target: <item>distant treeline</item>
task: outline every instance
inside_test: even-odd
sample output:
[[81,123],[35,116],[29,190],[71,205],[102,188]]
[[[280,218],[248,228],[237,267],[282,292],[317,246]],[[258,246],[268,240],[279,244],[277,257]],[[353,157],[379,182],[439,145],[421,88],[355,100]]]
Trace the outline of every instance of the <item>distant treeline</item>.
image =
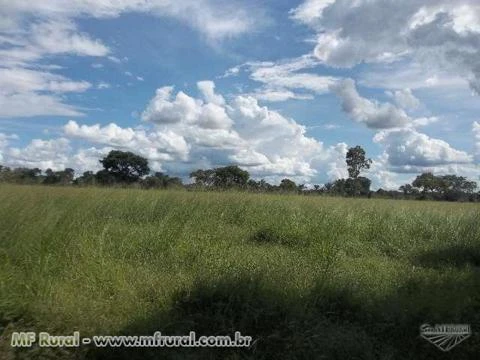
[[110,152],[106,157],[100,160],[103,169],[97,172],[87,171],[77,178],[73,169],[67,168],[62,171],[43,170],[36,168],[11,168],[0,165],[0,182],[22,184],[34,184],[76,186],[124,186],[152,189],[183,188],[191,190],[224,190],[233,189],[267,193],[297,193],[305,195],[326,195],[356,197],[431,200],[462,201],[480,202],[480,192],[476,192],[478,184],[461,176],[453,175],[436,176],[431,173],[424,173],[416,177],[412,184],[406,184],[401,186],[398,191],[392,190],[388,191],[380,189],[375,192],[370,190],[371,180],[360,175],[361,171],[370,168],[371,160],[366,158],[365,152],[359,145],[348,150],[346,160],[349,177],[322,185],[315,185],[307,190],[305,184],[296,184],[293,180],[286,178],[281,181],[279,185],[272,185],[262,179],[258,181],[251,179],[249,173],[235,165],[203,170],[199,169],[191,173],[190,177],[194,182],[185,185],[179,177],[172,177],[161,172],[151,173],[147,159],[133,153],[115,150]]

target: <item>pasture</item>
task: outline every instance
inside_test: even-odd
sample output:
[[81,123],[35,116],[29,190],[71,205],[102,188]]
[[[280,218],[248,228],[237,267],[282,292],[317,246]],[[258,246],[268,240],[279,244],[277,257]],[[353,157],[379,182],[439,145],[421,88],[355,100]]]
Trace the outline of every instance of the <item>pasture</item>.
[[[231,192],[200,192],[0,185],[0,359],[386,359],[476,359],[480,351],[480,208],[478,204],[341,198],[292,195],[268,195]],[[32,347],[27,349],[11,348],[10,339],[12,331],[47,331],[53,334],[69,334],[79,330],[83,336],[129,334],[148,335],[158,330],[170,335],[182,334],[226,335],[239,331],[254,338],[251,349],[138,349],[81,347],[77,349]],[[419,336],[419,326],[425,323],[466,323],[472,326],[473,335],[446,354]]]

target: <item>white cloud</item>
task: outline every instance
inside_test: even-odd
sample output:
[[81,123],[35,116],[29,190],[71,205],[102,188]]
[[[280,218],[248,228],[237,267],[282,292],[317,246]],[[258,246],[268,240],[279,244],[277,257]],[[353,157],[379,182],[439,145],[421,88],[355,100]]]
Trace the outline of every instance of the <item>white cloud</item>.
[[225,100],[222,95],[215,94],[215,83],[212,81],[201,81],[197,83],[197,86],[201,93],[205,101],[211,103],[221,106],[225,104]]
[[413,127],[421,127],[425,126],[438,122],[440,119],[438,117],[432,116],[434,117],[427,117],[417,118],[413,120]]
[[[373,175],[378,186],[391,188],[395,183],[396,179],[395,174],[408,173],[417,173],[425,171],[435,171],[440,172],[457,167],[471,167],[474,158],[465,152],[455,149],[443,140],[432,138],[416,130],[417,127],[426,126],[438,121],[438,117],[411,118],[404,110],[389,103],[381,103],[367,99],[361,96],[356,89],[355,82],[350,79],[346,79],[331,87],[341,99],[343,110],[355,121],[363,124],[372,129],[380,130],[374,137],[374,142],[381,144],[385,151],[379,160],[381,164],[376,164],[368,174]],[[418,103],[409,90],[386,93],[395,99],[397,103],[410,108]]]
[[80,149],[75,153],[71,155],[70,159],[71,163],[70,167],[74,169],[77,175],[81,175],[84,171],[91,171],[96,172],[102,169],[101,163],[98,161],[107,155],[113,148],[109,147],[99,148],[91,147],[84,149]]
[[480,5],[477,0],[460,0],[453,2],[449,0],[416,0],[394,1],[372,0],[368,1],[360,0],[352,2],[345,1],[307,0],[293,11],[293,19],[310,26],[319,33],[314,53],[318,60],[326,65],[336,67],[352,67],[360,63],[386,64],[399,60],[415,62],[421,64],[424,69],[430,68],[440,72],[450,72],[470,82],[471,87],[478,92],[480,75],[480,52],[479,48],[480,38]]
[[384,145],[389,165],[400,172],[409,171],[417,172],[421,169],[429,168],[437,166],[453,164],[468,164],[473,161],[472,156],[463,151],[456,150],[443,140],[431,138],[424,134],[420,133],[413,129],[397,129],[393,130],[381,131],[375,135],[374,141]]
[[393,92],[387,91],[387,95],[391,97],[400,108],[409,109],[415,109],[419,107],[420,103],[419,99],[415,97],[411,90],[412,89],[406,88],[408,89],[398,90]]
[[402,89],[409,88],[413,90],[420,89],[442,89],[448,92],[452,92],[469,88],[467,79],[451,71],[445,70],[423,65],[417,62],[406,63],[404,62],[399,62],[392,64],[371,65],[365,70],[361,71],[357,81],[364,86],[392,89]]
[[[321,142],[306,136],[306,128],[294,121],[284,117],[279,113],[260,105],[254,97],[246,95],[238,96],[227,102],[224,97],[216,93],[213,82],[205,81],[197,83],[202,99],[193,98],[181,91],[175,94],[173,87],[164,87],[157,90],[155,96],[142,114],[142,120],[155,125],[155,130],[151,133],[162,134],[168,132],[182,136],[188,145],[188,160],[180,166],[178,161],[162,163],[162,168],[174,163],[189,172],[203,163],[207,166],[218,166],[230,163],[236,163],[250,171],[255,177],[264,177],[277,181],[286,176],[302,181],[320,178],[327,180],[345,173],[344,157],[346,152],[346,144],[326,148]],[[89,137],[89,141],[101,138],[108,129],[108,134],[115,133],[117,138],[122,134],[128,139],[136,134],[134,129],[119,131],[111,125],[106,129],[88,127],[97,135]],[[112,144],[112,139],[108,136],[103,145]],[[319,173],[318,168],[327,168],[326,173]],[[85,132],[82,137],[87,139]],[[74,133],[80,133],[77,128]],[[68,129],[67,134],[73,133]]]
[[202,81],[197,84],[204,98],[209,102],[205,103],[201,100],[193,98],[180,91],[173,99],[172,92],[174,87],[164,87],[157,90],[156,95],[142,115],[142,120],[153,122],[158,124],[181,123],[192,125],[196,125],[202,128],[215,129],[226,129],[230,128],[232,120],[227,116],[225,109],[221,106],[224,102],[223,97],[214,93],[214,83]]
[[355,83],[352,79],[346,79],[332,86],[332,90],[339,96],[342,101],[342,109],[357,122],[365,124],[367,127],[375,129],[382,129],[398,127],[402,127],[407,125],[412,122],[409,116],[402,110],[389,103],[380,103],[361,97],[356,88]]
[[189,147],[182,136],[170,131],[159,132],[161,131],[148,132],[142,129],[122,128],[115,124],[111,123],[102,127],[98,124],[90,126],[84,125],[79,125],[74,121],[69,121],[64,127],[64,131],[66,136],[83,139],[95,144],[99,144],[135,152],[155,161],[165,161],[177,159],[186,159],[189,151]]
[[5,37],[11,42],[15,43],[15,46],[6,48],[0,50],[0,65],[11,67],[14,66],[26,66],[47,56],[63,54],[68,54],[80,56],[106,56],[111,50],[99,40],[90,38],[89,35],[79,32],[76,26],[72,21],[65,19],[48,19],[35,22],[27,22],[28,26],[25,28],[12,29],[10,33],[6,33]]
[[97,84],[97,88],[100,89],[107,89],[111,88],[111,85],[105,82],[100,82]]
[[106,58],[113,62],[117,64],[123,63],[122,62],[122,60],[117,57],[113,56],[109,56]]
[[[250,78],[255,81],[263,84],[263,87],[256,90],[253,94],[259,99],[269,101],[283,101],[291,99],[311,99],[314,94],[324,94],[329,92],[330,87],[339,80],[332,76],[324,76],[308,72],[300,72],[303,70],[316,67],[320,64],[312,55],[305,55],[297,58],[276,62],[249,62],[232,68],[226,71],[223,77],[235,76],[239,74],[241,69],[245,69],[249,74]],[[294,90],[302,90],[303,93],[295,93]]]
[[2,94],[0,91],[0,117],[6,117],[10,118],[21,117],[46,116],[79,116],[83,115],[79,110],[72,106],[65,104],[61,98],[55,95],[43,95],[35,92],[31,92],[12,94]]
[[[9,135],[2,133],[0,133],[0,162],[3,162],[4,161],[3,152],[6,150],[10,143],[10,140],[14,140],[18,139],[18,136],[14,134],[13,135]],[[0,165],[4,165],[1,163],[0,163]]]
[[[87,35],[78,32],[75,24],[68,20],[62,19],[40,21],[30,21],[26,28],[13,28],[5,32],[5,40],[16,45],[0,49],[0,117],[23,117],[52,115],[75,116],[82,115],[81,111],[71,105],[66,104],[64,98],[59,94],[71,92],[84,92],[90,88],[91,84],[86,81],[74,81],[63,76],[39,69],[52,71],[58,68],[55,64],[37,66],[37,62],[43,58],[49,56],[64,54],[87,56],[105,56],[109,52],[108,48],[98,40],[93,40]],[[0,17],[3,12],[10,10],[9,5],[0,10]]]
[[6,134],[2,133],[0,133],[0,149],[1,149],[5,148],[8,144],[8,136]]
[[71,92],[83,92],[90,88],[91,84],[85,81],[72,81],[62,76],[46,72],[21,68],[0,68],[0,117],[25,117],[47,115],[79,116],[82,113],[74,107],[66,104],[60,94]]
[[286,101],[291,99],[304,100],[311,100],[315,97],[309,94],[305,95],[295,93],[289,90],[270,90],[267,88],[263,89],[259,89],[254,93],[250,94],[256,98],[256,99],[269,102],[281,102]]
[[199,31],[212,41],[239,35],[252,30],[259,23],[258,19],[261,15],[261,9],[257,6],[256,11],[247,11],[247,7],[242,3],[238,2],[220,3],[209,0],[185,0],[180,2],[171,0],[73,0],[66,2],[62,0],[51,0],[47,2],[22,0],[3,2],[0,15],[15,20],[20,16],[35,16],[43,18],[57,18],[68,19],[85,16],[97,18],[117,17],[127,12],[140,12],[159,17],[168,17],[176,19]]
[[290,12],[293,19],[303,23],[311,25],[315,25],[322,19],[324,10],[335,2],[337,0],[307,0],[298,7],[294,9]]
[[476,121],[473,124],[472,130],[473,132],[475,144],[475,159],[477,164],[480,163],[480,123]]
[[65,168],[70,166],[69,162],[70,162],[69,154],[71,149],[68,139],[62,138],[49,140],[33,139],[26,147],[22,148],[15,147],[6,149],[4,152],[4,160],[7,166],[20,167],[39,168],[45,170],[50,167],[53,170],[62,170]]
[[[252,14],[246,12],[244,4],[233,2],[222,4],[209,0],[186,0],[181,2],[169,0],[78,0],[66,1],[60,0],[38,1],[14,0],[16,1],[2,1],[0,7],[0,44],[4,46],[0,50],[0,86],[7,84],[8,89],[0,88],[0,103],[8,108],[0,110],[0,116],[14,117],[48,115],[79,115],[81,112],[73,106],[66,104],[66,100],[56,95],[57,93],[85,91],[91,86],[88,82],[70,80],[58,75],[38,70],[40,68],[47,70],[41,61],[58,55],[104,57],[118,63],[127,61],[127,58],[120,59],[112,54],[110,48],[99,39],[81,31],[75,22],[79,18],[103,18],[116,17],[129,12],[140,12],[159,17],[168,17],[176,19],[199,31],[209,42],[213,43],[251,31],[259,23],[257,18],[262,17],[260,9]],[[19,102],[25,98],[26,102],[25,106],[32,105],[30,109],[18,108]],[[55,70],[55,64],[48,64],[48,71]],[[103,64],[95,63],[91,67],[102,68]],[[142,77],[136,76],[137,81],[144,81]],[[104,84],[97,88],[105,88]]]
[[21,68],[0,68],[0,93],[7,94],[25,93],[30,92],[44,91],[56,93],[75,92],[83,92],[90,88],[91,84],[85,81],[72,81],[60,75],[39,71]]
[[100,40],[93,40],[86,34],[79,33],[74,23],[67,21],[49,21],[37,24],[34,23],[31,27],[31,36],[30,38],[31,44],[43,54],[72,54],[82,56],[93,56],[100,57],[108,55],[110,51]]

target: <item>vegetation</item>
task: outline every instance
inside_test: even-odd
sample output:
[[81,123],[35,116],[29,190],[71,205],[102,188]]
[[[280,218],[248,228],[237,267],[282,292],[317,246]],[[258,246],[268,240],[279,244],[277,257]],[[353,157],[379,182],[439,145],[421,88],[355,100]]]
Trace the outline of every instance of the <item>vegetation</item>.
[[211,169],[199,169],[191,173],[192,184],[184,185],[179,177],[172,177],[161,172],[151,174],[147,159],[130,152],[112,151],[100,162],[104,168],[96,173],[89,171],[84,172],[82,176],[75,178],[73,169],[68,168],[62,171],[53,171],[48,168],[43,176],[41,169],[16,168],[12,169],[0,165],[0,182],[23,184],[69,185],[88,186],[98,185],[103,186],[141,187],[146,189],[159,188],[178,188],[210,190],[243,190],[259,192],[296,193],[307,195],[329,195],[351,197],[374,197],[402,199],[461,201],[480,201],[480,192],[475,193],[477,186],[476,182],[469,181],[464,177],[454,175],[436,176],[430,173],[421,174],[410,184],[401,185],[398,191],[387,191],[380,189],[375,192],[370,190],[371,180],[365,177],[360,176],[361,172],[370,168],[372,160],[367,158],[363,148],[358,146],[349,149],[346,155],[346,162],[349,178],[345,179],[340,179],[322,186],[314,184],[313,189],[309,189],[303,184],[296,184],[293,180],[286,178],[281,180],[279,186],[270,184],[263,179],[258,181],[251,179],[249,173],[235,165],[228,166]]
[[364,169],[369,169],[372,162],[372,160],[366,158],[366,154],[363,148],[357,146],[353,148],[350,148],[347,152],[346,156],[346,160],[348,171],[350,178],[355,179],[359,178],[360,172]]
[[[0,191],[0,359],[372,359],[477,359],[480,348],[480,275],[480,211],[477,204],[400,201],[248,194],[244,192],[145,191],[132,189],[19,186],[2,184]],[[149,335],[158,330],[165,334],[187,334],[191,329],[202,335],[231,334],[237,330],[255,339],[252,349],[135,349],[82,347],[78,349],[33,348],[27,349],[11,348],[8,343],[12,331],[46,331],[59,335],[80,331],[82,335],[109,334]],[[419,326],[424,323],[466,323],[472,325],[473,335],[448,353],[443,353],[419,336]]]

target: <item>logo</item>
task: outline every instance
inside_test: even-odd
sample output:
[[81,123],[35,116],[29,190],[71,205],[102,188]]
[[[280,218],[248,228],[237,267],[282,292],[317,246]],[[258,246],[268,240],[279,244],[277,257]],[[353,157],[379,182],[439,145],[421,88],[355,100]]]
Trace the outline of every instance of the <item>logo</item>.
[[462,324],[436,324],[435,326],[431,326],[427,324],[423,324],[420,328],[420,335],[425,339],[434,345],[441,350],[445,352],[449,351],[457,345],[461,343],[471,335],[471,330],[470,325]]

